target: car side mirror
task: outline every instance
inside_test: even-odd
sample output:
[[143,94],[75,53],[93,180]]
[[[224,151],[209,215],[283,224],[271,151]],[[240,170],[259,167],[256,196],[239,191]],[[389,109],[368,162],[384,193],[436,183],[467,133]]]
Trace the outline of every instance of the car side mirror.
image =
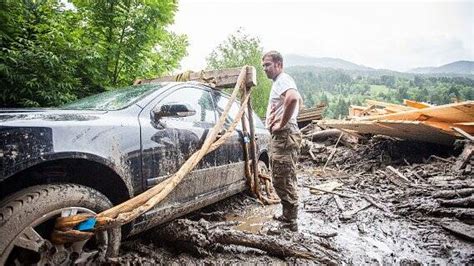
[[185,117],[192,116],[196,114],[196,111],[188,104],[176,103],[173,103],[169,104],[161,105],[160,107],[153,110],[154,115],[155,119],[158,119],[162,117]]

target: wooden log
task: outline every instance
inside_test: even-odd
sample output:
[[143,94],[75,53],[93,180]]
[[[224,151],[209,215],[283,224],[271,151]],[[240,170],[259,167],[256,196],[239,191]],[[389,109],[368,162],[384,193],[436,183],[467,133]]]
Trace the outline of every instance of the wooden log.
[[210,223],[201,219],[199,222],[182,219],[178,219],[156,230],[155,234],[157,239],[178,243],[182,247],[184,242],[188,246],[194,246],[200,249],[211,249],[215,244],[232,245],[237,245],[259,249],[264,251],[271,255],[282,257],[297,257],[306,259],[315,260],[321,263],[328,263],[332,265],[338,262],[338,256],[334,251],[322,247],[309,251],[297,243],[291,242],[275,237],[267,235],[260,235],[239,231],[226,227],[224,223],[220,223],[218,226],[214,226]]
[[435,192],[432,196],[434,197],[432,198],[441,198],[450,199],[458,197],[465,197],[474,194],[474,188],[460,188],[462,189],[447,190],[443,190]]
[[461,222],[453,221],[454,222],[441,223],[440,225],[445,229],[455,234],[466,238],[472,241],[474,241],[474,225],[469,225]]
[[442,206],[451,207],[465,207],[470,208],[474,207],[474,195],[471,195],[471,196],[463,198],[454,199],[444,200],[438,200]]
[[428,207],[428,211],[427,213],[434,216],[447,217],[453,218],[454,217],[459,219],[468,220],[473,220],[474,218],[474,208],[444,208],[442,207],[433,209],[430,207]]
[[316,142],[321,142],[326,140],[330,138],[338,138],[341,134],[342,133],[340,130],[336,129],[326,129],[328,130],[324,130],[308,134],[303,136],[304,137]]
[[[254,187],[257,188],[259,184],[258,173],[257,168],[258,170],[258,162],[257,151],[255,131],[255,127],[253,121],[253,109],[251,103],[251,101],[247,101],[247,113],[249,118],[250,148],[250,152],[252,163],[252,167],[255,171],[253,173]],[[260,194],[260,190],[256,189],[255,192],[260,199],[261,195]],[[246,90],[248,94],[251,87],[252,86],[249,86]]]

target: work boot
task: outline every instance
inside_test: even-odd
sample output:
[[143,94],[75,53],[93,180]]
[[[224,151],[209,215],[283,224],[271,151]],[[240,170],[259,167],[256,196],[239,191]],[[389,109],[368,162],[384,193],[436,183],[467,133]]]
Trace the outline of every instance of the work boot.
[[288,221],[288,222],[282,225],[281,228],[283,229],[287,229],[293,232],[298,232],[298,225],[296,221]]

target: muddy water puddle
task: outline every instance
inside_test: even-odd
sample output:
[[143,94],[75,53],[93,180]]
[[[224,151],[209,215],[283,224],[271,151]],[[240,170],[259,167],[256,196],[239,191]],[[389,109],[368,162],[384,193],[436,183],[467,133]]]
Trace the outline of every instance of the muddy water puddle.
[[263,229],[266,224],[272,221],[273,215],[280,209],[279,205],[266,205],[262,206],[256,206],[251,208],[242,215],[238,214],[227,214],[223,220],[230,221],[235,221],[240,223],[233,227],[237,230],[258,234],[262,232]]

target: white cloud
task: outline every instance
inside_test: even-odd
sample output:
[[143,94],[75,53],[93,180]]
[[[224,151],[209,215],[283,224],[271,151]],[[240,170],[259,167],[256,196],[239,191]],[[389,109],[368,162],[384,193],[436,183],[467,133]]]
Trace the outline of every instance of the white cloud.
[[337,57],[372,67],[405,70],[414,67],[445,64],[458,60],[474,60],[474,2],[447,1],[437,2],[423,1],[375,2],[347,1],[281,1],[253,0],[201,1],[181,0],[172,30],[189,35],[190,46],[188,50],[189,54],[182,62],[182,69],[199,69],[205,67],[205,57],[219,44],[239,28],[243,28],[246,33],[259,38],[264,49],[276,49],[285,54],[290,53],[322,57]]

